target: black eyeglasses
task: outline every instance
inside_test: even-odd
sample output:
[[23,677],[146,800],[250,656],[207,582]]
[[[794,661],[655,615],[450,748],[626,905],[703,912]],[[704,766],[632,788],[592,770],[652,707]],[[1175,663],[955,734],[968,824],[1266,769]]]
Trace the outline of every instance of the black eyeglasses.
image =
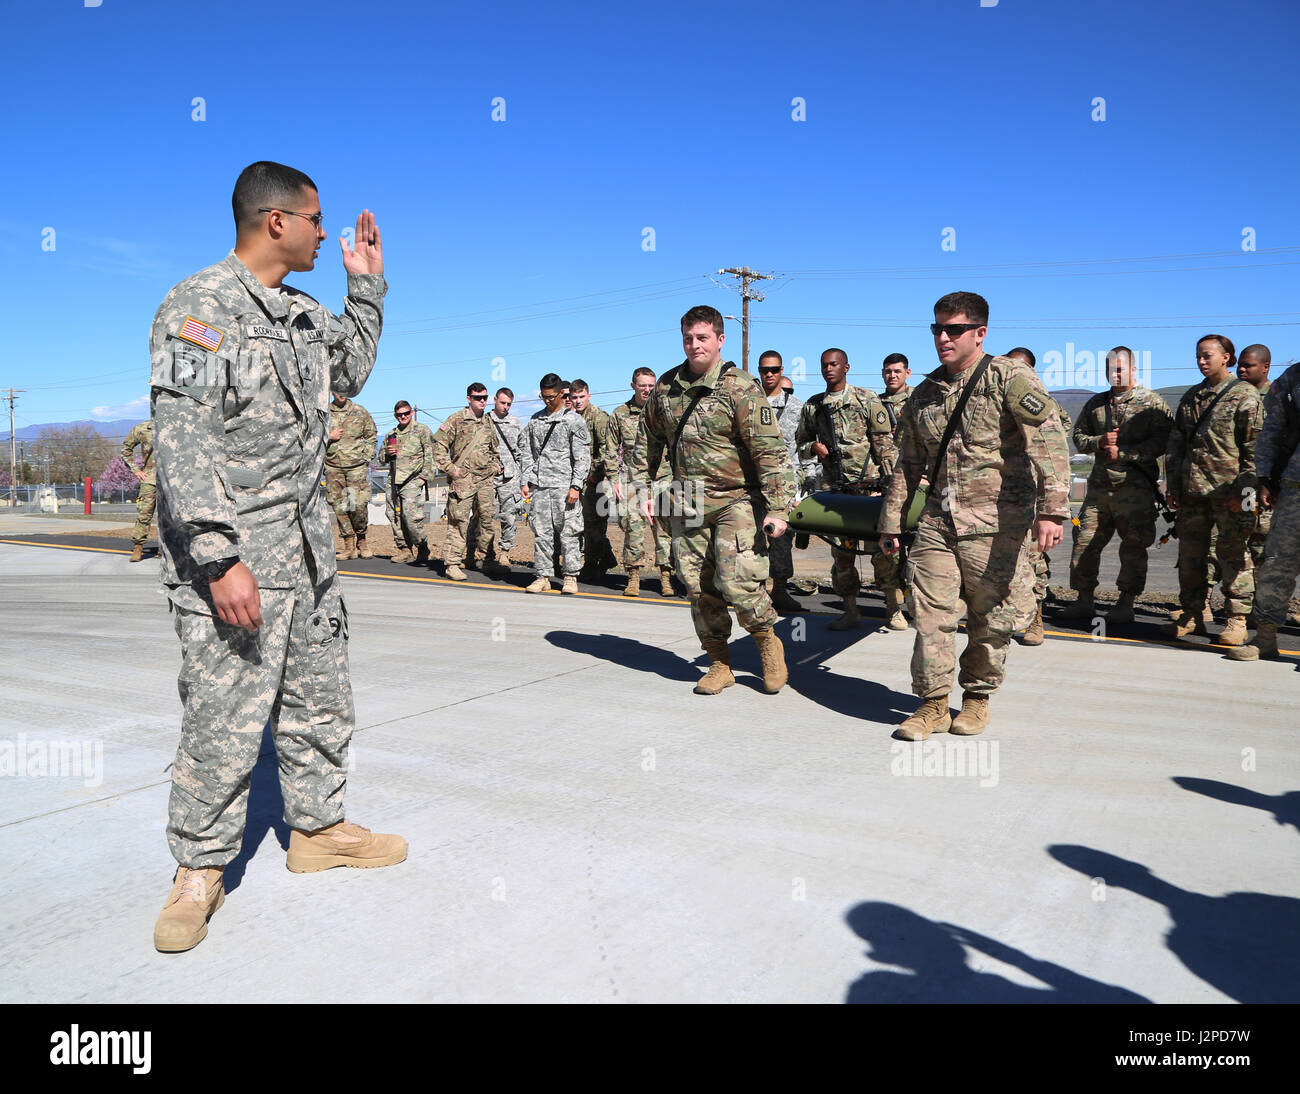
[[482,394],[472,394],[468,397],[474,401],[486,401],[487,397],[486,393]]
[[763,374],[767,374],[778,373],[782,371],[783,366],[759,366],[758,371]]
[[407,418],[411,417],[412,413],[410,410],[404,412],[400,411],[395,412],[396,417],[399,419]]
[[323,223],[323,212],[318,212],[313,214],[309,214],[288,210],[272,208],[259,208],[258,213],[267,213],[275,211],[304,218],[312,222],[313,226],[319,229]]
[[947,334],[950,339],[955,339],[965,332],[977,329],[985,324],[979,323],[950,323],[946,324],[932,323],[930,329],[932,335],[936,337],[943,333]]

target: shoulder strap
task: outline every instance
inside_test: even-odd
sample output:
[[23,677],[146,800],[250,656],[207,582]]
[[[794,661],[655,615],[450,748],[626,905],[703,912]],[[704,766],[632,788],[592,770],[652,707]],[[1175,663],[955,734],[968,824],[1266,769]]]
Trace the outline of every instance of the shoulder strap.
[[[669,455],[671,465],[676,469],[676,451],[686,424],[698,404],[709,389],[700,387],[691,398],[678,423],[670,448]],[[728,361],[719,372],[719,380],[736,366]]]
[[938,472],[945,458],[948,446],[960,422],[967,403],[977,384],[981,381],[991,359],[991,355],[985,354],[977,365],[966,383],[956,406],[949,419],[935,458],[929,479],[931,492],[937,488]]
[[1104,428],[1103,432],[1108,434],[1112,429],[1113,420],[1112,411],[1112,398],[1108,393],[1103,404],[1105,409]]
[[559,423],[561,419],[555,419],[549,425],[547,431],[538,449],[538,459],[543,454],[552,435]]
[[1234,379],[1218,393],[1201,414],[1198,418],[1192,432],[1192,438],[1197,435],[1219,401],[1234,388],[1244,381],[1238,379]]
[[893,402],[889,400],[883,399],[881,401],[889,417],[891,429],[891,432],[896,429],[898,421],[898,415],[895,410]]

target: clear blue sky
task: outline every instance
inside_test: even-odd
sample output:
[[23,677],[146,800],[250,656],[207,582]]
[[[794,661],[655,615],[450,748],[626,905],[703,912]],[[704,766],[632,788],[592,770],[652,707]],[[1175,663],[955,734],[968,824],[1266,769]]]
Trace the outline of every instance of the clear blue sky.
[[[1194,341],[1209,330],[1271,345],[1276,366],[1300,355],[1300,229],[1296,206],[1300,5],[1293,0],[998,0],[861,0],[857,3],[491,4],[474,13],[422,2],[282,4],[59,0],[36,5],[5,2],[8,165],[0,182],[0,245],[9,318],[0,387],[26,388],[17,405],[17,424],[147,415],[148,329],[156,307],[172,284],[225,255],[234,241],[228,196],[242,166],[265,157],[298,166],[316,179],[332,237],[369,206],[383,229],[390,290],[378,364],[360,400],[385,424],[398,397],[417,403],[430,423],[464,402],[464,388],[504,358],[505,382],[525,398],[545,371],[588,379],[602,406],[616,404],[637,365],[662,370],[681,361],[677,317],[696,302],[739,315],[738,294],[708,275],[741,264],[781,275],[752,309],[751,362],[768,346],[808,363],[800,395],[821,389],[816,359],[831,344],[849,351],[853,381],[880,388],[880,358],[901,349],[918,375],[934,367],[929,308],[944,291],[974,289],[991,300],[990,349],[1028,344],[1040,358],[1125,344],[1151,354],[1152,386],[1195,382]],[[345,286],[335,241],[326,242],[315,270],[290,280],[339,311]],[[1086,357],[1052,386],[1105,386],[1089,374]],[[728,322],[727,356],[740,360],[740,324]],[[505,98],[506,121],[492,121],[493,98]],[[1254,229],[1257,251],[1242,251],[1244,228]],[[1105,98],[1105,121],[1092,121],[1095,97]],[[192,120],[194,97],[203,97],[206,121]],[[805,100],[806,121],[792,120],[794,98]],[[944,228],[955,229],[956,250],[942,250]],[[643,228],[654,228],[655,250],[643,250]],[[43,229],[54,228],[54,250],[42,250]]]

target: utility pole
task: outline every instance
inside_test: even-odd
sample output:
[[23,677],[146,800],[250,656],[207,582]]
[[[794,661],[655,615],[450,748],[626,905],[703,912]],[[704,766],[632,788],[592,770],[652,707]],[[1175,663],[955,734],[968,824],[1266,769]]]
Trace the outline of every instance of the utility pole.
[[763,301],[765,294],[749,288],[749,283],[753,281],[773,279],[773,275],[764,275],[745,267],[739,268],[727,268],[717,271],[721,275],[733,275],[741,281],[739,286],[742,300],[742,362],[744,371],[748,372],[749,330],[749,300]]
[[10,433],[9,437],[10,459],[10,507],[16,507],[17,503],[15,484],[15,448],[14,425],[14,404],[17,394],[25,392],[25,388],[16,390],[10,387],[7,396],[0,396],[7,399],[9,403],[9,417]]

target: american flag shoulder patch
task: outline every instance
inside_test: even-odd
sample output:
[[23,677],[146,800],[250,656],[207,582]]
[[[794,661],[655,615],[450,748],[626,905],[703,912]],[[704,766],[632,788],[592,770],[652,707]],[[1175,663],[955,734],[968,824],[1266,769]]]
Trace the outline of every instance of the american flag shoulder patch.
[[195,319],[188,315],[178,333],[179,337],[211,351],[216,351],[224,339],[226,333]]

